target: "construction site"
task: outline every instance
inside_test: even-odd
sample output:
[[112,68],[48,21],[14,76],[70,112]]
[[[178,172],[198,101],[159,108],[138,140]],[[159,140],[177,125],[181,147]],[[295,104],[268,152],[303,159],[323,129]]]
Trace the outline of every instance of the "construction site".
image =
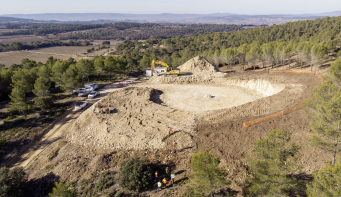
[[[49,144],[38,154],[31,154],[30,161],[22,160],[18,165],[30,170],[29,178],[36,178],[43,177],[50,173],[56,174],[63,181],[68,182],[85,179],[107,170],[118,170],[120,162],[130,157],[145,156],[153,163],[171,166],[178,174],[177,179],[190,174],[189,165],[192,153],[202,150],[212,150],[214,154],[221,158],[221,167],[227,170],[229,179],[233,183],[228,187],[237,192],[241,191],[241,185],[246,175],[245,163],[247,155],[251,153],[254,143],[261,138],[265,138],[271,130],[278,127],[292,133],[291,141],[299,144],[302,148],[298,154],[304,166],[302,173],[310,174],[324,166],[330,159],[330,155],[321,152],[305,142],[306,135],[312,132],[309,123],[309,117],[302,106],[302,102],[309,98],[314,87],[322,82],[318,73],[293,71],[289,72],[265,70],[255,72],[251,71],[236,73],[224,73],[201,56],[197,56],[179,67],[181,75],[161,75],[139,80],[122,88],[118,88],[105,96],[74,118],[65,117],[66,121],[58,123],[60,135],[53,135],[45,141]],[[177,141],[177,150],[173,150],[173,141]],[[171,133],[167,128],[171,126]]]

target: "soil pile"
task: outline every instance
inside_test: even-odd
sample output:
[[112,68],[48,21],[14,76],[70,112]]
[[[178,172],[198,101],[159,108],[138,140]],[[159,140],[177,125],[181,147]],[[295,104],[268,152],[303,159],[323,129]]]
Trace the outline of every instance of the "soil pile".
[[194,74],[203,73],[201,72],[209,73],[213,73],[220,72],[220,70],[215,66],[210,63],[204,58],[202,56],[198,56],[191,59],[182,65],[177,68],[179,68],[181,72],[190,72]]
[[[120,149],[133,150],[171,148],[173,140],[177,141],[180,149],[191,146],[195,123],[194,116],[187,112],[184,112],[159,104],[157,91],[152,88],[126,88],[121,90],[111,93],[99,101],[82,113],[72,126],[71,131],[67,136],[68,141],[87,147],[96,147],[104,149]],[[173,131],[169,136],[168,129],[169,125]],[[105,108],[99,108],[99,106],[105,106]]]
[[221,79],[226,75],[220,71],[217,67],[208,62],[206,59],[201,56],[198,56],[191,59],[182,65],[177,68],[179,68],[181,73],[183,73],[179,76],[171,75],[166,75],[154,76],[150,78],[149,82],[152,83],[179,84],[213,84],[220,83]]
[[270,96],[278,93],[282,91],[287,86],[283,84],[279,84],[260,79],[247,79],[249,80],[237,79],[235,80],[231,79],[226,82],[228,86],[237,86],[251,90],[255,90],[256,91],[263,96]]

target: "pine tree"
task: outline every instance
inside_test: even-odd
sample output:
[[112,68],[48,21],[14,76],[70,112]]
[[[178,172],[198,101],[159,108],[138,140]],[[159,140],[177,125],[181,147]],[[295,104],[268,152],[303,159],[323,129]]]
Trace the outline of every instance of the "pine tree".
[[35,81],[33,92],[37,97],[33,99],[33,100],[37,106],[41,108],[43,110],[49,109],[52,106],[53,102],[52,96],[50,96],[49,87],[50,89],[50,83],[45,80],[49,78],[40,77]]
[[255,42],[257,41],[253,42],[250,46],[250,50],[247,52],[246,56],[246,60],[249,64],[253,66],[254,70],[257,65],[257,64],[260,59],[260,52],[261,54],[259,42]]
[[31,107],[27,100],[25,98],[25,91],[21,89],[18,87],[14,87],[12,90],[11,95],[9,96],[11,100],[10,105],[11,103],[10,111],[14,111],[25,112],[27,110],[31,109]]
[[273,42],[271,43],[267,43],[262,45],[261,48],[261,54],[263,58],[264,63],[269,65],[273,67],[274,58],[273,55],[274,48],[274,44]]
[[316,135],[312,135],[308,137],[310,144],[317,147],[326,152],[333,154],[332,161],[332,165],[336,164],[335,163],[336,156],[341,150],[340,144],[341,140],[341,90],[335,86],[335,85],[331,80],[327,80],[322,84],[315,88],[312,99],[306,104],[311,109],[312,117],[311,126]]
[[314,178],[314,179],[312,183],[307,185],[307,193],[308,197],[315,197],[319,196],[332,197],[337,197],[341,196],[341,165],[333,165],[335,166],[328,165],[328,166],[313,174]]
[[95,68],[93,64],[90,60],[84,59],[82,59],[78,61],[76,65],[79,77],[81,78],[83,84],[84,77],[85,78],[87,78],[89,82],[89,75],[90,76],[94,73],[95,69]]
[[212,195],[215,190],[219,187],[229,185],[231,182],[225,179],[227,175],[226,171],[218,167],[220,161],[220,157],[214,157],[212,151],[208,152],[205,150],[200,152],[193,154],[190,166],[193,172],[190,176],[190,184],[187,188],[187,192],[186,192],[188,196],[205,196]]
[[30,69],[20,69],[13,74],[12,79],[12,85],[13,87],[17,87],[26,94],[27,93],[31,92],[33,88],[33,86],[37,78],[37,68],[34,68]]
[[102,74],[103,74],[105,70],[104,59],[103,61],[103,56],[99,56],[101,57],[96,58],[94,62],[95,69],[96,71],[100,76],[100,78],[102,78]]
[[315,70],[316,72],[317,65],[321,63],[323,59],[323,56],[328,53],[328,48],[323,44],[316,44],[312,46],[311,51],[311,71],[313,67],[315,64]]
[[139,69],[143,71],[147,68],[150,67],[151,67],[151,63],[152,61],[150,57],[146,55],[143,55],[143,58],[141,59]]
[[226,49],[221,52],[221,56],[222,58],[225,62],[226,63],[228,64],[230,68],[230,73],[231,71],[231,67],[233,63],[235,63],[236,54],[236,50],[233,48],[228,48]]
[[62,79],[63,73],[67,70],[68,66],[68,64],[63,61],[59,61],[58,59],[53,65],[51,71],[51,81],[55,82],[55,86],[57,87],[61,87],[63,83],[62,84]]
[[248,158],[249,166],[250,164],[251,177],[247,177],[245,191],[250,196],[289,196],[289,193],[293,194],[294,193],[299,194],[304,192],[305,187],[303,182],[287,175],[298,171],[301,167],[297,158],[295,155],[298,153],[299,148],[296,144],[288,143],[290,139],[290,133],[286,131],[283,131],[278,128],[271,131],[271,132],[265,139],[261,139],[256,142],[254,146],[254,150],[252,152],[252,156]]
[[112,79],[113,74],[118,71],[118,67],[117,63],[113,57],[109,55],[108,55],[104,61],[105,66],[105,70],[107,74],[109,74],[111,77]]
[[82,85],[79,81],[79,77],[77,68],[74,64],[70,65],[68,69],[64,72],[61,78],[62,85],[62,89],[65,91],[71,91],[76,89],[82,86]]

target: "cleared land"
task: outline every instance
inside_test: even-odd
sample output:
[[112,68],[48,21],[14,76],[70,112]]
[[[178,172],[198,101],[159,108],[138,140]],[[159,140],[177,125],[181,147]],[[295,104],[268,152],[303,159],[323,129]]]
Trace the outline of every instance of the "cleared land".
[[16,64],[20,64],[22,59],[27,58],[31,60],[33,60],[37,62],[44,62],[46,61],[48,57],[52,56],[57,59],[66,60],[70,57],[74,58],[76,61],[81,59],[85,59],[90,57],[96,54],[98,55],[106,53],[107,50],[105,49],[100,50],[93,54],[91,53],[87,55],[81,53],[86,53],[88,48],[89,49],[93,48],[93,46],[61,46],[59,47],[52,47],[39,49],[35,50],[21,51],[1,52],[0,55],[0,64],[4,64],[7,66],[9,66],[14,63]]
[[[30,169],[30,178],[39,178],[50,172],[58,176],[65,182],[86,179],[108,170],[117,170],[120,162],[129,157],[146,156],[154,163],[172,166],[177,174],[178,180],[190,172],[189,166],[191,154],[199,150],[211,150],[222,159],[222,165],[229,173],[228,177],[233,181],[232,188],[238,192],[242,189],[237,185],[243,182],[246,170],[243,164],[246,160],[246,155],[250,153],[256,140],[263,138],[273,129],[277,127],[289,131],[293,134],[292,141],[301,145],[300,158],[305,165],[302,174],[310,174],[324,166],[332,156],[323,153],[305,143],[305,136],[310,133],[309,118],[303,109],[294,112],[279,118],[258,124],[246,129],[242,129],[242,122],[272,114],[292,106],[296,105],[309,97],[313,88],[321,82],[316,76],[305,74],[294,74],[288,73],[270,74],[266,72],[257,72],[249,71],[242,73],[224,75],[218,72],[216,68],[199,58],[191,63],[197,66],[191,67],[195,72],[177,77],[173,76],[158,76],[129,87],[110,93],[78,116],[67,118],[65,122],[58,123],[59,136],[43,139],[49,144],[35,156],[34,152],[28,152],[26,156],[31,155],[28,163],[25,159],[17,164]],[[102,109],[98,108],[98,104],[107,106],[109,113],[101,113]],[[173,151],[172,143],[175,139],[178,144],[177,151]],[[239,103],[234,103],[238,98],[246,101]],[[172,133],[168,133],[168,126],[172,127]]]
[[42,42],[46,40],[47,40],[45,36],[26,35],[14,35],[12,36],[0,36],[0,43],[7,44],[9,44],[15,42],[24,42],[29,43],[37,41],[41,41]]

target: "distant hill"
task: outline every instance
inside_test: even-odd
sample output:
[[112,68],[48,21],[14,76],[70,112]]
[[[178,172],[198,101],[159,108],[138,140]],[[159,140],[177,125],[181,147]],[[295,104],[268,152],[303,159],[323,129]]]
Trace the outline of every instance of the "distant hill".
[[[195,24],[201,23],[216,24],[243,24],[264,25],[281,24],[293,21],[303,20],[307,20],[329,16],[337,16],[341,15],[341,11],[337,11],[333,12],[312,14],[287,15],[283,14],[273,15],[242,15],[227,13],[201,14],[173,14],[169,13],[157,14],[133,14],[111,13],[57,13],[35,14],[17,14],[3,15],[3,18],[8,18],[8,20],[14,20],[17,18],[22,21],[26,20],[49,21],[55,21],[78,23],[104,23],[127,22],[150,23],[172,23]],[[9,18],[14,16],[15,18]]]
[[0,23],[19,23],[17,22],[22,23],[33,22],[37,22],[37,21],[30,19],[19,18],[9,17],[0,16]]

